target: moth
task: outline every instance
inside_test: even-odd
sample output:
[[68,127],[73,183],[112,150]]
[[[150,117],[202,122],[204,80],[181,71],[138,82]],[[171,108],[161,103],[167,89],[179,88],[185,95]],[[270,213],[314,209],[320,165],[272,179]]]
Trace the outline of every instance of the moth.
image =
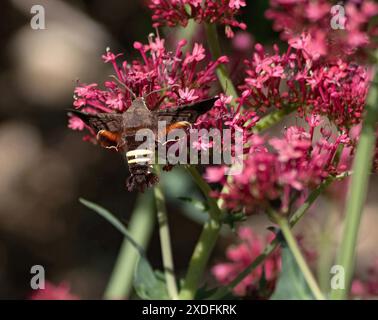
[[97,140],[102,147],[115,149],[123,155],[128,163],[130,174],[126,181],[126,186],[129,191],[137,190],[141,192],[150,187],[158,183],[159,179],[152,171],[152,159],[154,152],[149,149],[138,149],[141,143],[135,139],[137,132],[142,129],[147,129],[151,130],[156,138],[155,147],[159,143],[158,138],[158,121],[166,121],[165,133],[178,128],[186,128],[195,122],[199,116],[207,112],[212,108],[217,97],[215,97],[195,103],[165,110],[150,110],[147,106],[144,97],[136,97],[132,102],[131,106],[123,113],[101,113],[91,114],[75,110],[69,110],[71,114],[78,116],[81,120],[95,131]]

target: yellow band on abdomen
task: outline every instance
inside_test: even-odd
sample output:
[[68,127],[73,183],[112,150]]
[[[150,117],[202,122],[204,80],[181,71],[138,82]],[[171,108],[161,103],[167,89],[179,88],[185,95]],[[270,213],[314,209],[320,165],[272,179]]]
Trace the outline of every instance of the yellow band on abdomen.
[[137,150],[133,150],[126,152],[126,154],[127,160],[129,164],[137,163],[140,164],[145,164],[151,162],[151,156],[153,153],[153,151],[146,149],[135,149]]
[[127,152],[126,155],[127,157],[140,156],[145,156],[150,155],[154,152],[153,151],[146,149],[135,149],[137,150],[132,150]]
[[151,161],[151,158],[136,158],[134,159],[128,160],[128,164],[139,163],[137,164],[142,163],[147,163]]

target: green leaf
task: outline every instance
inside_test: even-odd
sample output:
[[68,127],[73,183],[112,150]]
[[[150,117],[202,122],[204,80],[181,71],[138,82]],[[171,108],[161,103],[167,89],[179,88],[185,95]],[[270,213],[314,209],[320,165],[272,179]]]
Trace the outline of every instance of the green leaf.
[[79,201],[84,205],[97,213],[109,222],[124,235],[137,251],[140,256],[135,270],[134,279],[134,288],[140,298],[145,299],[169,299],[165,283],[160,273],[155,274],[151,266],[146,257],[144,249],[134,240],[125,226],[110,212],[104,208],[90,201],[80,198]]
[[273,300],[313,300],[314,298],[289,248],[285,245],[282,249],[282,268],[275,291],[270,299]]
[[203,201],[198,200],[191,197],[187,197],[181,196],[183,197],[178,197],[179,200],[192,204],[194,208],[195,208],[201,211],[205,212],[209,210],[209,207],[207,203]]
[[184,170],[173,170],[170,174],[162,175],[161,179],[164,184],[171,186],[166,190],[168,199],[175,205],[180,208],[179,212],[198,224],[203,225],[207,219],[207,215],[204,214],[203,209],[199,206],[194,205],[190,202],[186,201],[182,201],[181,196],[186,194],[187,195],[189,194],[195,198],[200,199],[201,195],[196,188],[194,188],[193,182]]
[[94,203],[89,201],[82,198],[78,200],[84,205],[90,209],[94,211],[104,218],[123,234],[130,242],[138,252],[141,256],[145,256],[145,252],[143,248],[133,239],[130,233],[124,225],[110,212],[106,209]]
[[141,256],[137,264],[134,276],[134,288],[138,296],[143,299],[150,300],[168,300],[169,298],[168,292],[164,281],[162,275],[161,271],[154,272],[151,266],[145,258]]

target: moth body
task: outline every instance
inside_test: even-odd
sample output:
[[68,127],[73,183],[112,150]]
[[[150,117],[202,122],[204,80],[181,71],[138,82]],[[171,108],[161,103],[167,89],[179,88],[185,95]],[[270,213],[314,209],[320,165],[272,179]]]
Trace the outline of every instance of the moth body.
[[[76,110],[71,110],[71,113],[76,115],[87,125],[96,131],[99,144],[103,147],[117,150],[123,154],[129,167],[130,175],[127,179],[126,186],[129,191],[136,190],[143,192],[145,189],[154,185],[159,181],[158,177],[152,172],[152,162],[156,145],[159,141],[158,130],[158,121],[165,121],[167,125],[163,133],[166,134],[174,129],[190,127],[196,120],[198,116],[210,110],[214,103],[216,98],[201,101],[197,103],[172,109],[162,110],[150,110],[146,105],[144,98],[136,98],[125,112],[121,113],[100,113],[92,114],[86,113]],[[152,141],[141,141],[142,136],[146,137],[150,136],[154,137]]]

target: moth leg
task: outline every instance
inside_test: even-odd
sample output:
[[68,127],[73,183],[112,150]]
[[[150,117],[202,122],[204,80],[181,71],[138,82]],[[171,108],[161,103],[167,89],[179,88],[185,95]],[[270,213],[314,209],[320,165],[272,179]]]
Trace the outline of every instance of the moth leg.
[[96,135],[97,140],[102,147],[110,149],[116,149],[117,152],[120,146],[119,141],[120,143],[120,134],[116,132],[112,132],[107,130],[102,130],[98,131],[97,136]]

